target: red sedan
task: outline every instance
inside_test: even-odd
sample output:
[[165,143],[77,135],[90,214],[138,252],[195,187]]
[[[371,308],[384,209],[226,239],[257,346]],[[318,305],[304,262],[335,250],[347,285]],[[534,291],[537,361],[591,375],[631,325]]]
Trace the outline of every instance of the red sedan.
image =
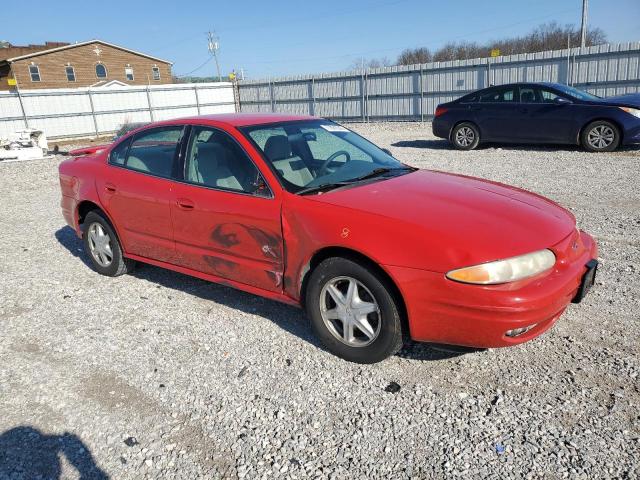
[[330,351],[350,361],[368,363],[379,361],[399,350],[406,339],[479,347],[503,347],[528,341],[550,328],[571,301],[579,302],[593,284],[597,263],[597,247],[592,237],[576,228],[574,215],[552,201],[517,188],[475,178],[411,168],[348,129],[327,120],[301,116],[234,114],[187,118],[151,124],[125,135],[107,148],[67,160],[59,166],[64,217],[81,238],[97,272],[113,277],[130,271],[138,260],[305,308],[316,334]]

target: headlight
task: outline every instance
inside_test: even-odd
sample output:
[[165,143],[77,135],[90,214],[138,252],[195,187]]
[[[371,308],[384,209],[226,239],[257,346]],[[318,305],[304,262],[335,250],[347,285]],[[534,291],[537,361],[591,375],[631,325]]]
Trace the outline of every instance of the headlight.
[[627,107],[619,107],[619,108],[628,113],[638,118],[640,118],[640,109],[633,108]]
[[548,270],[555,264],[556,258],[552,251],[546,249],[539,251],[506,259],[450,271],[445,275],[449,279],[465,283],[489,285],[512,282],[532,276]]

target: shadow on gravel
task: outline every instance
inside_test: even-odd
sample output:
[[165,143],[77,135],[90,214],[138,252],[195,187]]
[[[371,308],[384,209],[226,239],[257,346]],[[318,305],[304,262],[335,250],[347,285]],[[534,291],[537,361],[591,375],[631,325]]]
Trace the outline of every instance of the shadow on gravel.
[[[284,330],[319,348],[324,350],[322,344],[315,338],[305,314],[301,309],[228,287],[148,264],[138,263],[131,276],[156,284],[157,288],[163,287],[172,290],[181,291],[208,301],[241,311],[248,314],[257,315],[270,320]],[[410,342],[396,355],[403,358],[426,361],[445,360],[478,350],[469,348]],[[84,252],[82,242],[68,225],[56,231],[55,236],[58,242],[88,267],[92,268],[90,263]]]
[[0,479],[6,479],[20,478],[29,479],[41,478],[54,480],[62,478],[62,470],[61,457],[65,457],[69,464],[77,470],[79,478],[86,479],[106,480],[108,476],[96,464],[92,455],[84,443],[74,434],[66,433],[59,435],[47,435],[30,426],[20,426],[0,434]]
[[82,242],[77,236],[74,230],[70,226],[65,226],[55,232],[55,236],[59,243],[65,247],[73,256],[81,260],[87,267],[91,267],[91,264],[85,254]]
[[[571,145],[561,144],[557,145],[547,144],[509,144],[487,143],[478,146],[476,150],[483,150],[498,149],[506,151],[523,151],[546,152],[562,151],[570,152],[581,151],[588,154],[579,145]],[[440,150],[455,150],[447,140],[439,139],[441,140],[405,140],[392,143],[391,146],[405,148],[414,148]],[[612,153],[638,152],[640,149],[639,145],[628,145],[620,147]]]

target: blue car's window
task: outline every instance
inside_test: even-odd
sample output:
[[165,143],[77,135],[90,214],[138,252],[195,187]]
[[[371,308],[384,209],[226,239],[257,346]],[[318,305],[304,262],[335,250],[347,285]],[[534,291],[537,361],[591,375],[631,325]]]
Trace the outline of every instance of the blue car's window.
[[485,92],[480,95],[480,102],[485,103],[495,103],[514,102],[514,87],[508,87],[506,88],[501,88],[495,89]]

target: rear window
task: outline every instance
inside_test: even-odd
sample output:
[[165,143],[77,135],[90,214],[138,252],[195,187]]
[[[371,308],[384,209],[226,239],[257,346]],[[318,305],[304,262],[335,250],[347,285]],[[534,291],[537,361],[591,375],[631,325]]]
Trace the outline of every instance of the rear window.
[[462,97],[460,100],[461,103],[473,103],[478,101],[478,95],[477,93],[473,93]]

